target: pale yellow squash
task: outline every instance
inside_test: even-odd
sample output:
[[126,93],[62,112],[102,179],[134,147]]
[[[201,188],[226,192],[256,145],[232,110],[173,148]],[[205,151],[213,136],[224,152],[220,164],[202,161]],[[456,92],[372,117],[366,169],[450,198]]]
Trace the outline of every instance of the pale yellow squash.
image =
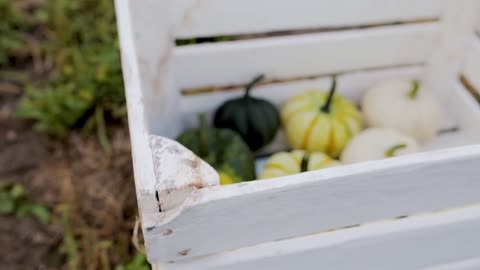
[[306,171],[311,171],[329,167],[339,166],[341,163],[331,158],[326,154],[319,152],[309,154],[305,151],[301,150],[295,150],[290,152],[280,152],[272,155],[265,165],[263,170],[260,175],[260,179],[274,178],[298,173]]
[[303,149],[312,152],[324,152],[333,157],[338,157],[343,149],[351,138],[362,129],[362,118],[354,103],[338,95],[334,95],[336,84],[335,79],[330,92],[314,90],[311,90],[296,96],[289,100],[283,107],[281,111],[282,120],[288,141],[289,145],[294,149]]

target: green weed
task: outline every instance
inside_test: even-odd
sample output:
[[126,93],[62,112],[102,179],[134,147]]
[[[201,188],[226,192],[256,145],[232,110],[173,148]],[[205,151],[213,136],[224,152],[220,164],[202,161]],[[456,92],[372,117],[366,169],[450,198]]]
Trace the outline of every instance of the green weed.
[[115,267],[115,270],[149,270],[151,269],[145,255],[141,253],[138,253],[134,255],[134,256],[131,260],[124,265],[119,265]]
[[[31,87],[26,92],[20,104],[17,115],[22,118],[35,120],[35,129],[63,138],[72,128],[81,128],[93,121],[95,127],[102,132],[106,132],[102,127],[105,117],[123,119],[126,115],[122,76],[113,2],[109,0],[83,0],[79,1],[59,0],[49,0],[44,8],[43,13],[46,21],[47,31],[47,38],[43,45],[45,57],[54,63],[54,70],[47,81],[43,85]],[[99,137],[106,137],[104,133]]]
[[48,209],[42,204],[30,201],[27,196],[26,192],[23,186],[19,184],[13,183],[2,183],[0,186],[0,214],[5,215],[15,215],[20,218],[30,215],[34,217],[39,221],[45,224],[49,222],[50,218],[50,213]]
[[24,38],[24,32],[28,30],[28,25],[17,10],[14,7],[11,0],[0,0],[0,18],[2,18],[0,21],[0,67],[6,66],[9,62],[10,56],[14,54],[15,51],[19,49],[23,46]]
[[78,245],[74,235],[73,230],[71,223],[71,206],[67,204],[58,205],[58,209],[60,213],[60,222],[62,229],[63,235],[63,239],[62,243],[60,247],[60,253],[66,255],[68,264],[68,269],[73,270],[79,269],[79,256]]

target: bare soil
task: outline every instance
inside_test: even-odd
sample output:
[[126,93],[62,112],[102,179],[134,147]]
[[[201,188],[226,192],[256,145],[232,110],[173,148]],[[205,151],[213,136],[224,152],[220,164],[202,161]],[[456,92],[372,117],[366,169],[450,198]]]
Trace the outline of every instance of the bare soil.
[[[137,210],[131,161],[130,146],[127,126],[113,124],[109,126],[108,133],[112,149],[111,154],[104,153],[95,136],[82,134],[78,130],[62,141],[33,131],[31,123],[15,119],[15,110],[22,91],[18,86],[0,81],[0,181],[13,181],[24,184],[31,200],[46,204],[52,213],[51,223],[45,225],[30,217],[20,219],[13,216],[0,216],[0,269],[67,269],[73,265],[80,269],[110,269],[115,265],[122,263],[135,252],[130,240]],[[68,256],[61,249],[65,233],[70,228],[76,242],[76,257]],[[68,218],[68,226],[62,223],[62,218],[66,214]],[[63,209],[67,206],[71,209],[67,215]]]

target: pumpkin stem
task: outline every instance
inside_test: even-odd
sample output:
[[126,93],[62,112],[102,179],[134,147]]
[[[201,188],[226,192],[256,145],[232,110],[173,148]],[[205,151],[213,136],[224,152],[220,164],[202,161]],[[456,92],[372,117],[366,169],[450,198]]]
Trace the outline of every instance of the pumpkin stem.
[[405,144],[398,144],[393,146],[384,153],[385,157],[394,157],[397,150],[406,148],[408,146]]
[[250,93],[250,91],[259,81],[263,80],[265,76],[264,74],[261,74],[257,76],[247,85],[245,92],[244,98],[245,98],[249,97]]
[[331,104],[333,100],[334,94],[336,90],[336,85],[337,83],[336,76],[333,76],[333,80],[326,103],[324,105],[321,109],[321,111],[325,113],[329,113],[330,111]]
[[307,152],[302,158],[302,160],[300,166],[300,172],[304,172],[308,171],[309,155]]
[[408,97],[412,99],[415,99],[417,97],[419,89],[419,82],[418,80],[414,80],[413,82],[412,80],[412,87],[410,91],[408,93]]
[[199,131],[200,145],[199,152],[200,156],[206,156],[208,153],[208,133],[209,129],[205,113],[201,113],[198,115],[199,125]]

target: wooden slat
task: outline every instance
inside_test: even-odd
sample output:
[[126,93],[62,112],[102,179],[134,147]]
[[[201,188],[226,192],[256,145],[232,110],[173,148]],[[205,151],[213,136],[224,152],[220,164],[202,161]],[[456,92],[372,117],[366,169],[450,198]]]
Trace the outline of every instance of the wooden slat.
[[463,70],[464,75],[472,85],[476,91],[480,94],[480,37],[475,37],[472,43],[472,46],[467,54],[465,66]]
[[430,267],[423,270],[476,270],[480,269],[480,258],[476,257],[478,258],[473,258],[457,262],[450,263],[441,265],[440,266]]
[[200,270],[215,269],[220,270],[255,269],[292,269],[293,264],[297,270],[310,269],[382,269],[397,270],[413,269],[436,270],[473,270],[480,265],[480,235],[478,231],[480,224],[480,207],[479,205],[437,213],[429,213],[411,217],[368,224],[358,227],[292,239],[278,241],[240,249],[183,263],[161,265],[160,270],[184,270],[193,268]]
[[478,135],[480,134],[478,128],[473,129],[460,129],[458,130],[439,134],[421,146],[421,151],[430,151],[449,148],[454,147],[476,144],[480,143],[480,138]]
[[476,32],[476,34],[480,36],[480,15],[477,21]]
[[181,38],[255,33],[314,28],[324,28],[409,21],[436,18],[442,13],[446,0],[424,0],[420,1],[412,0],[364,0],[360,1],[354,0],[305,0],[289,1],[267,0],[169,0],[176,23],[175,36]]
[[150,262],[159,262],[176,261],[271,241],[304,235],[411,214],[476,203],[480,202],[480,181],[478,181],[478,163],[480,159],[480,145],[470,146],[351,165],[294,175],[289,177],[201,189],[191,194],[179,208],[153,218],[143,225],[151,228],[144,234]]
[[265,73],[271,79],[277,79],[321,75],[354,70],[423,63],[428,59],[435,43],[438,32],[438,23],[423,23],[414,25],[382,27],[360,30],[310,34],[250,40],[227,43],[203,44],[190,46],[178,47],[174,50],[175,71],[177,86],[182,89],[206,86],[229,85],[244,84],[259,73]]
[[[155,178],[151,151],[148,139],[149,134],[154,131],[166,135],[176,129],[176,116],[175,104],[178,99],[172,98],[176,91],[171,91],[172,79],[165,70],[171,69],[168,57],[168,25],[165,21],[160,28],[153,29],[149,27],[154,20],[158,21],[157,16],[162,14],[153,10],[164,10],[164,4],[159,1],[154,2],[142,0],[117,0],[115,4],[120,41],[122,52],[122,67],[128,111],[128,115],[134,170],[136,192],[141,218],[158,211],[158,206],[155,197]],[[160,127],[158,123],[168,124],[168,130],[164,127]],[[153,48],[150,44],[156,44]]]

